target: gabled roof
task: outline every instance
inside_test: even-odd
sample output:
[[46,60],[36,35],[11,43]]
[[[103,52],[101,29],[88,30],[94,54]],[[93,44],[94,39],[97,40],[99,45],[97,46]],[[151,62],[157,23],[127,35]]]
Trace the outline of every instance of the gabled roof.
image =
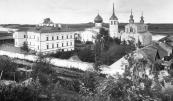
[[157,56],[160,57],[161,60],[163,57],[168,55],[168,51],[159,45],[159,43],[152,43],[152,44],[141,49],[140,49],[136,51],[142,54],[143,54],[144,57],[148,59],[153,63],[156,61]]
[[41,33],[47,33],[60,32],[69,32],[78,31],[82,31],[85,29],[81,28],[69,28],[68,26],[64,26],[61,28],[57,27],[45,26],[36,26],[38,27],[28,28],[21,28],[17,31],[21,32],[20,31],[24,32],[22,31],[27,31]]

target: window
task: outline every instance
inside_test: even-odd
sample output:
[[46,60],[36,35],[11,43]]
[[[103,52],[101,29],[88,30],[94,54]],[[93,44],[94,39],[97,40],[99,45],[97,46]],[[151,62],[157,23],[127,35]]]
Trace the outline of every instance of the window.
[[57,37],[57,41],[59,39],[58,35]]
[[63,42],[62,44],[62,48],[64,46]]
[[26,35],[24,35],[24,38],[26,38]]
[[68,42],[66,44],[68,47]]
[[47,42],[49,39],[47,35],[46,40]]
[[130,28],[130,32],[133,32],[133,28],[131,26]]
[[34,34],[34,38],[35,40],[35,36]]
[[116,24],[116,21],[114,21],[114,24]]
[[57,49],[59,47],[57,42]]
[[67,38],[68,40],[68,36],[67,34]]
[[52,44],[52,48],[54,48],[54,44]]
[[62,38],[63,40],[63,35]]
[[70,42],[71,47],[72,46],[72,42]]
[[38,45],[38,49],[39,51],[39,47]]
[[54,40],[54,37],[52,35],[52,40]]
[[37,37],[37,41],[39,41],[39,37]]
[[49,49],[49,45],[47,45],[47,49]]
[[72,35],[70,35],[70,38],[72,38]]

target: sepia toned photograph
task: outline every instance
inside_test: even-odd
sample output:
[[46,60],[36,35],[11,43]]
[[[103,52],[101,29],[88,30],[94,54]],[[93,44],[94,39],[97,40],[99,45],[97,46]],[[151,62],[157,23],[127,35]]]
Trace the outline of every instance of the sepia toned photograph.
[[173,101],[173,0],[0,0],[0,101]]

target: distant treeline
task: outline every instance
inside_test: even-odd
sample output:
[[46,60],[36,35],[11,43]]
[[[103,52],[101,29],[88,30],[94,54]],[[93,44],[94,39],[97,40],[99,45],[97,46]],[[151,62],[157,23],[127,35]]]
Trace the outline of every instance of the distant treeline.
[[[159,24],[155,24],[149,23],[146,25],[149,25],[149,31],[150,31],[154,34],[173,34],[173,24],[163,24],[165,23]],[[90,28],[95,26],[96,25],[92,22],[87,23],[73,24],[62,24],[61,23],[62,27],[67,27],[73,29],[78,29],[80,30],[78,31],[83,30],[86,28]],[[1,26],[9,28],[15,28],[19,29],[17,28],[21,29],[26,28],[31,28],[37,26],[33,24],[32,25],[30,24],[1,24]],[[119,28],[120,32],[122,30],[124,30],[124,26],[128,23],[119,23]],[[103,23],[103,26],[107,28],[109,27],[109,24],[107,23]]]

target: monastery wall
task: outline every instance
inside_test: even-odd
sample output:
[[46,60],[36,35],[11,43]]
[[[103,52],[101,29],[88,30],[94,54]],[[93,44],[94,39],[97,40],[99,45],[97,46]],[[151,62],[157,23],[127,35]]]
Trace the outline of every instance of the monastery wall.
[[[51,62],[49,63],[55,66],[63,67],[68,68],[77,68],[85,71],[88,70],[92,70],[93,68],[93,63],[91,63],[76,61],[69,60],[54,58],[45,58]],[[38,59],[38,56],[32,55],[27,55],[16,53],[4,51],[0,50],[0,55],[4,55],[12,58],[17,58],[27,60],[34,62]]]

